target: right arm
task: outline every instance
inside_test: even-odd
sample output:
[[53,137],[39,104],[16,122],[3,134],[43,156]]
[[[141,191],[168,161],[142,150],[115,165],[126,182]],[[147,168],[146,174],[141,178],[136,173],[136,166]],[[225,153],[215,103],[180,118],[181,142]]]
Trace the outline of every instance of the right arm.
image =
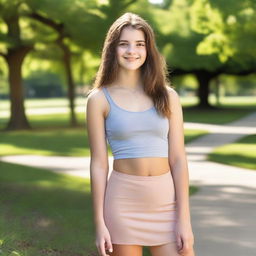
[[86,113],[86,126],[88,134],[89,143],[91,155],[90,164],[90,172],[91,190],[93,202],[94,220],[95,225],[96,229],[96,244],[100,254],[105,256],[105,244],[108,249],[112,248],[108,231],[105,225],[103,212],[104,198],[108,175],[109,166],[108,161],[107,145],[105,137],[104,110],[104,101],[102,100],[103,96],[101,91],[96,91],[89,95],[87,102]]

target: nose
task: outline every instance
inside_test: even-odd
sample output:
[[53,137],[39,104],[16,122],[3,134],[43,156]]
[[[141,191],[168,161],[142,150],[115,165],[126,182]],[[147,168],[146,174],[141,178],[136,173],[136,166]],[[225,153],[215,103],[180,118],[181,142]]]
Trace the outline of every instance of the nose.
[[127,48],[127,53],[129,53],[130,54],[135,52],[135,48],[134,45],[130,44],[129,44]]

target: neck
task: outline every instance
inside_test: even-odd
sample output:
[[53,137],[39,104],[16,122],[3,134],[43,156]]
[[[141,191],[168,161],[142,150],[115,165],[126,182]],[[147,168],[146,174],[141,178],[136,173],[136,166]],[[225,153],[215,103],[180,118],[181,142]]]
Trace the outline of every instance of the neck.
[[142,87],[142,83],[141,79],[140,70],[134,70],[136,71],[131,70],[128,70],[120,69],[116,80],[115,83],[116,84],[122,87],[133,90],[138,89]]

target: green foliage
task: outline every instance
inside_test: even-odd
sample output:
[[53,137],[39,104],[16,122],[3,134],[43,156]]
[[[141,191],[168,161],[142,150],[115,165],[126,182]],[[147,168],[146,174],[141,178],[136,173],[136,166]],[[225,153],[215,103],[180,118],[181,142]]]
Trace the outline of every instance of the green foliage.
[[252,59],[255,63],[255,51],[251,51],[256,37],[256,6],[254,1],[233,0],[223,1],[194,0],[191,10],[192,29],[199,33],[205,34],[206,36],[198,46],[198,53],[208,55],[217,54],[221,62],[226,62],[231,58],[244,62],[249,59]]
[[191,5],[189,1],[185,0],[174,0],[168,9],[162,9],[156,8],[152,10],[155,21],[160,31],[160,47],[166,59],[168,64],[171,68],[173,67],[180,68],[184,70],[199,69],[214,70],[218,68],[220,64],[216,54],[208,56],[204,55],[199,55],[197,51],[197,47],[199,43],[204,39],[204,35],[193,30],[191,26]]
[[255,57],[256,51],[252,51],[256,36],[256,14],[255,16],[256,7],[254,1],[232,0],[225,1],[197,0],[174,0],[166,5],[161,6],[155,5],[154,8],[150,8],[149,14],[153,17],[154,23],[159,33],[157,39],[161,50],[167,61],[170,68],[177,68],[188,71],[200,70],[204,70],[212,72],[231,72],[236,73],[246,70],[252,70],[255,65],[256,59]]

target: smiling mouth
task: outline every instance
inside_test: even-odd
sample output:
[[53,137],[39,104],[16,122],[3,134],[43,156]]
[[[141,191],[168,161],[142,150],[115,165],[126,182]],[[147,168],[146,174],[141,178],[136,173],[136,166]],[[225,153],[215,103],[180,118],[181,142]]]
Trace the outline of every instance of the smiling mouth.
[[136,57],[123,57],[127,60],[130,61],[134,61],[139,59],[139,57],[135,58]]

